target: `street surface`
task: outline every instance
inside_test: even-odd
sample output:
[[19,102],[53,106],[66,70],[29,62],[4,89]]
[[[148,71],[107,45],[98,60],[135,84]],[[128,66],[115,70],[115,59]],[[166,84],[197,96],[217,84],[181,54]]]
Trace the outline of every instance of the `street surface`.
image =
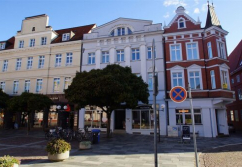
[[[47,158],[47,152],[45,152],[45,147],[47,142],[44,138],[44,132],[40,130],[32,130],[27,137],[26,131],[20,130],[0,130],[0,156],[7,155],[14,156],[20,160],[21,160],[21,167],[54,167],[58,166],[73,167],[75,166],[90,167],[154,167],[153,139],[153,136],[141,135],[117,134],[113,134],[113,138],[109,139],[106,138],[105,134],[101,134],[101,140],[99,144],[92,145],[92,149],[88,150],[78,150],[78,141],[71,141],[72,148],[70,158],[62,162],[50,162]],[[197,143],[200,163],[200,167],[242,167],[242,134],[234,134],[229,137],[217,138],[203,138],[201,137],[197,138]],[[195,165],[193,142],[184,144],[179,143],[180,139],[178,138],[173,138],[161,137],[161,142],[158,143],[158,161],[159,167],[194,167]]]

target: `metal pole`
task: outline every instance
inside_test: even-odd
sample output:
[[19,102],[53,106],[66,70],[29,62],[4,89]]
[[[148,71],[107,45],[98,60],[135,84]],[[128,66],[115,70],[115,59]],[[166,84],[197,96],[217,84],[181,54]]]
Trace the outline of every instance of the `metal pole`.
[[155,84],[155,56],[154,52],[155,48],[154,43],[155,43],[153,38],[152,49],[152,58],[153,74],[153,104],[154,120],[154,161],[155,167],[157,167],[158,163],[157,156],[157,120],[156,116],[157,118],[156,113],[156,99]]
[[195,120],[194,117],[194,113],[192,101],[191,90],[190,83],[188,83],[189,93],[189,97],[191,109],[192,118],[192,122],[193,134],[194,148],[195,153],[196,167],[198,167],[198,163],[197,148],[196,140],[195,131],[195,124],[194,126],[195,122],[194,124]]

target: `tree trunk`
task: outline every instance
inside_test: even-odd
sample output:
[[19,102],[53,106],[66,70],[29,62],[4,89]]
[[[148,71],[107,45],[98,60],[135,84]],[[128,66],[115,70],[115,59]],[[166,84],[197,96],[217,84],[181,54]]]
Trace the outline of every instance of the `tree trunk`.
[[30,130],[31,124],[31,113],[28,113],[28,123],[27,132],[31,131]]
[[111,121],[110,120],[111,116],[111,112],[109,111],[107,111],[107,117],[108,121],[107,128],[107,138],[110,138],[110,125]]

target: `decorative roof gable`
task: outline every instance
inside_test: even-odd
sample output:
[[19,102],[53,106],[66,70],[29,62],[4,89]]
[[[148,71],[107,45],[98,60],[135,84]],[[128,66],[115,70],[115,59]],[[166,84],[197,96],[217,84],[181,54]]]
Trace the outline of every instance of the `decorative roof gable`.
[[208,4],[208,10],[206,22],[205,28],[208,28],[212,26],[216,26],[222,29],[222,27],[218,18],[215,12],[213,4],[212,6]]

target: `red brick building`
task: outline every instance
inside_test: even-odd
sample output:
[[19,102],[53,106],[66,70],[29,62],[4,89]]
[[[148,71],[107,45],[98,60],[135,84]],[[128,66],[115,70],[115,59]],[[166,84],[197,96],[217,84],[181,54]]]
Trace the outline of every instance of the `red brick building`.
[[[188,90],[188,83],[190,83],[192,94],[195,117],[196,132],[198,132],[200,136],[209,137],[215,137],[221,134],[228,135],[228,128],[226,114],[226,104],[233,102],[233,94],[229,80],[229,62],[227,58],[226,40],[225,36],[229,33],[223,29],[217,17],[213,6],[208,5],[208,10],[206,24],[204,28],[201,28],[201,23],[199,19],[196,21],[187,14],[186,13],[184,7],[178,7],[175,16],[168,25],[165,25],[164,30],[164,46],[166,63],[167,93],[166,97],[168,109],[169,126],[179,126],[181,124],[191,125],[191,119],[190,104],[188,99],[181,103],[174,103],[169,96],[169,91],[175,86],[182,86]],[[188,110],[188,113],[180,113],[181,110]]]
[[233,125],[234,126],[236,130],[242,130],[242,39],[239,44],[237,46],[229,56],[228,58],[229,60],[230,73],[231,83],[231,87],[234,92],[235,90],[235,99],[237,100],[227,106],[228,122],[228,123]]

